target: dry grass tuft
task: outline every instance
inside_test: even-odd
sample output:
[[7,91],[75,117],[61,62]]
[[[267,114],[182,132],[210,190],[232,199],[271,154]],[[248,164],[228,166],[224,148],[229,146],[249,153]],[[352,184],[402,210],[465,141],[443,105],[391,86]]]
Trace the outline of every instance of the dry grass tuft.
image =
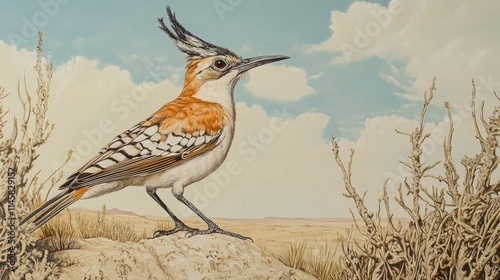
[[306,254],[307,248],[307,240],[303,239],[297,241],[288,243],[283,247],[281,254],[277,255],[278,259],[286,265],[293,268],[302,270],[306,271],[307,258]]
[[46,247],[49,252],[53,252],[65,250],[77,249],[81,248],[78,243],[79,236],[77,231],[75,231],[72,221],[72,212],[68,209],[66,209],[60,213],[39,229],[37,230],[37,234],[39,238],[43,239],[47,238]]
[[309,246],[309,242],[305,239],[300,239],[296,241],[288,243],[284,246],[280,252],[272,254],[287,266],[297,269],[299,269],[316,277],[321,280],[336,280],[345,279],[343,263],[336,253],[336,248],[332,247],[328,242],[321,244],[320,242],[316,241],[312,249]]
[[326,241],[324,245],[317,242],[314,250],[311,254],[309,258],[308,265],[309,269],[306,271],[315,276],[321,280],[336,280],[345,279],[344,267],[342,261],[337,254],[337,248],[332,246]]
[[173,220],[169,219],[159,219],[155,220],[155,229],[160,230],[167,230],[175,227]]
[[135,242],[146,237],[142,235],[137,235],[133,226],[129,223],[122,223],[106,217],[106,206],[103,205],[102,209],[96,213],[95,217],[91,217],[90,215],[86,215],[80,212],[75,216],[76,224],[76,228],[78,231],[81,238],[95,238],[102,237],[121,242],[131,241]]
[[[409,226],[404,227],[399,223],[394,223],[385,184],[381,202],[385,210],[388,222],[387,228],[382,226],[380,208],[375,217],[367,208],[362,198],[357,192],[351,181],[351,167],[354,151],[352,150],[347,168],[339,157],[339,146],[336,140],[332,138],[333,152],[337,163],[342,170],[347,196],[353,200],[367,230],[355,227],[365,235],[364,244],[344,245],[343,250],[348,279],[500,279],[500,181],[493,182],[492,175],[497,168],[500,159],[496,154],[499,147],[500,129],[500,106],[495,107],[489,118],[485,118],[483,113],[484,101],[481,105],[480,119],[481,129],[476,114],[476,88],[473,80],[471,109],[476,137],[479,141],[481,149],[479,153],[470,157],[466,156],[461,160],[465,175],[460,183],[456,167],[451,155],[451,145],[454,128],[449,104],[445,103],[450,125],[448,134],[443,143],[444,159],[444,175],[434,175],[429,172],[441,162],[428,164],[422,161],[422,146],[431,134],[425,132],[424,117],[435,92],[435,78],[428,92],[424,93],[424,102],[419,126],[411,132],[397,132],[409,137],[411,148],[408,162],[401,162],[410,172],[411,176],[398,186],[398,195],[395,199],[398,205],[404,209],[411,219]],[[424,179],[437,181],[429,186]],[[445,187],[438,187],[440,183]]]
[[37,233],[41,239],[48,238],[49,242],[46,244],[50,252],[71,249],[76,249],[80,248],[77,241],[82,238],[106,238],[121,242],[125,242],[130,241],[135,242],[147,237],[146,232],[141,234],[137,234],[134,227],[129,223],[122,223],[109,218],[106,214],[106,207],[104,204],[103,208],[95,213],[89,213],[67,209],[63,211],[38,230]]

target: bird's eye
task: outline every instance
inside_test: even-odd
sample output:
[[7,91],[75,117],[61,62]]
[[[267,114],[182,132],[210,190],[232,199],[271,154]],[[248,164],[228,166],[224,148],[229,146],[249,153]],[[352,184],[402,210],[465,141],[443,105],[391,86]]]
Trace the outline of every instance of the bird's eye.
[[215,68],[220,69],[224,69],[227,65],[227,64],[224,60],[218,59],[220,60],[216,60],[213,64]]

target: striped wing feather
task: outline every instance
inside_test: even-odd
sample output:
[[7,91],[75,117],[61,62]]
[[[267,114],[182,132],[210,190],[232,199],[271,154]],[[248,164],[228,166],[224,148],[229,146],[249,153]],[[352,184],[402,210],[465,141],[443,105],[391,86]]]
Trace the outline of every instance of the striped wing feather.
[[[220,135],[219,133],[209,141],[195,146],[185,147],[177,152],[172,152],[165,155],[152,155],[150,154],[123,160],[94,173],[89,173],[84,170],[70,177],[67,183],[63,184],[60,189],[66,188],[75,189],[83,187],[96,185],[124,179],[136,176],[146,176],[178,166],[193,158],[213,149],[217,145]],[[94,168],[99,162],[87,164],[88,168]],[[96,157],[102,161],[108,158]],[[105,153],[109,155],[110,152]]]

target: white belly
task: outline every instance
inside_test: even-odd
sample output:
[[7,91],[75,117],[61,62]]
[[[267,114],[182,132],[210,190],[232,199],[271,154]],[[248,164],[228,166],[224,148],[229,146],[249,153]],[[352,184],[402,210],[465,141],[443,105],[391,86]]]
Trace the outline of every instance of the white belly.
[[218,168],[224,160],[229,150],[232,140],[233,135],[232,131],[233,127],[227,127],[222,133],[220,142],[214,149],[194,158],[183,164],[163,172],[161,172],[142,178],[144,179],[134,180],[134,185],[138,185],[150,188],[165,188],[177,186],[185,187],[206,177]]

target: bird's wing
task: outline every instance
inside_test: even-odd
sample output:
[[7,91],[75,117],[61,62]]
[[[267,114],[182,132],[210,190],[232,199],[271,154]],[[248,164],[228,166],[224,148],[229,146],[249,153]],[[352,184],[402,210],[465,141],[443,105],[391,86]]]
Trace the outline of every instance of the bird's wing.
[[[144,176],[169,169],[182,164],[199,155],[211,150],[220,143],[223,126],[211,127],[206,127],[199,120],[208,114],[213,114],[212,110],[206,110],[207,106],[203,106],[204,110],[199,114],[193,114],[193,105],[185,104],[178,109],[172,109],[173,104],[168,104],[147,120],[118,135],[93,158],[72,175],[66,181],[59,189],[75,189],[124,179],[137,176]],[[172,112],[165,112],[166,107],[170,108]],[[187,118],[185,110],[191,113]]]

